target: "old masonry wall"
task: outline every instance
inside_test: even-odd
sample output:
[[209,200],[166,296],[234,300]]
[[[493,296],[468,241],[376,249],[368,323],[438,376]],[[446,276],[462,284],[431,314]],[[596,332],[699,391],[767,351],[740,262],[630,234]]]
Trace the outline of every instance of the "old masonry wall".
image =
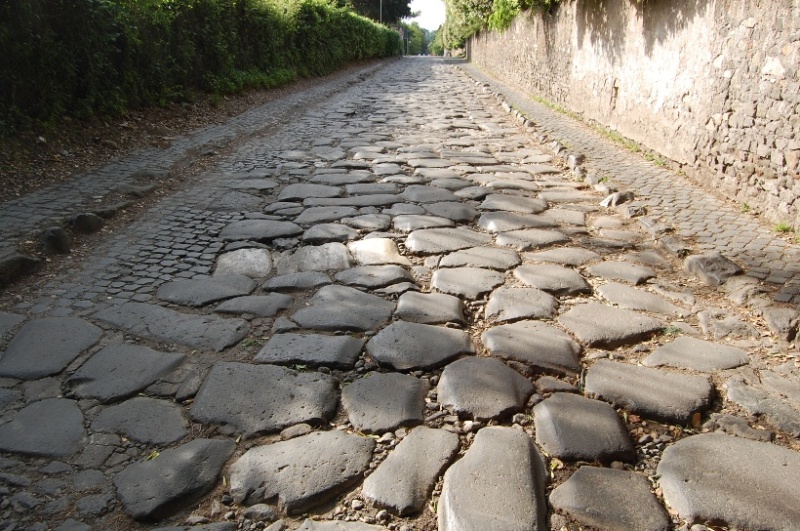
[[551,12],[531,11],[520,14],[507,31],[479,33],[468,42],[469,59],[485,70],[532,95],[554,103],[609,128],[674,161],[693,179],[761,212],[773,223],[788,223],[800,231],[800,67],[800,0],[648,0],[638,3],[627,0],[565,0]]

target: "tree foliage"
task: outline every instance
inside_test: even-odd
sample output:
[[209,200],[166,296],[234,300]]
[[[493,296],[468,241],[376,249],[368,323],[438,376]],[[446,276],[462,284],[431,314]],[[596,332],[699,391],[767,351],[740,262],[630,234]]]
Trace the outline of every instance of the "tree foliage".
[[433,37],[432,33],[425,29],[421,28],[417,22],[407,23],[403,22],[399,26],[403,29],[404,47],[404,51],[409,55],[418,55],[428,53],[428,46]]
[[349,0],[350,5],[359,14],[376,21],[381,21],[386,24],[396,24],[403,18],[411,16],[410,0]]
[[399,34],[337,5],[337,0],[3,0],[0,4],[0,112],[0,135],[29,120],[45,121],[61,115],[117,114],[130,107],[190,99],[192,91],[233,92],[247,86],[271,86],[283,83],[298,75],[319,75],[329,73],[349,61],[397,54],[400,50]]
[[560,0],[445,0],[447,18],[445,24],[440,30],[441,36],[440,40],[443,49],[454,49],[463,47],[466,39],[485,28],[500,30],[506,29],[520,12],[527,9],[536,8],[548,9],[558,3]]
[[445,48],[443,42],[443,33],[444,25],[435,32],[431,41],[428,48],[430,54],[440,56],[444,54]]

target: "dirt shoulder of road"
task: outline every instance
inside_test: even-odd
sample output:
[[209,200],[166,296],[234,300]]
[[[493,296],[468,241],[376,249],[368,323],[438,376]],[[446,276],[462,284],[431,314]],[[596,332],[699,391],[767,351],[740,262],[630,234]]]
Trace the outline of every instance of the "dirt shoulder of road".
[[349,73],[379,61],[352,64],[327,77],[299,79],[287,85],[273,89],[251,90],[239,94],[217,98],[207,94],[198,94],[195,102],[130,110],[123,116],[111,119],[94,118],[86,121],[65,117],[52,126],[22,131],[12,136],[0,139],[0,202],[11,200],[52,185],[66,181],[75,175],[89,172],[143,148],[158,147],[167,148],[175,137],[190,135],[196,130],[212,125],[221,124],[247,110]]

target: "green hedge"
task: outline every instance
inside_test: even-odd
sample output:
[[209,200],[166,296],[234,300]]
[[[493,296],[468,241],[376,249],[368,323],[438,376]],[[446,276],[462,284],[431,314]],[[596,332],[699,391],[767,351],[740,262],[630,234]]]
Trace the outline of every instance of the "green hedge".
[[400,51],[399,34],[326,0],[5,0],[0,3],[0,116],[0,134],[30,121],[47,121],[65,114],[81,117],[98,114],[113,115],[131,107],[185,100],[196,90],[218,93],[234,92],[248,86],[275,86],[299,76],[328,74],[350,61],[395,55]]

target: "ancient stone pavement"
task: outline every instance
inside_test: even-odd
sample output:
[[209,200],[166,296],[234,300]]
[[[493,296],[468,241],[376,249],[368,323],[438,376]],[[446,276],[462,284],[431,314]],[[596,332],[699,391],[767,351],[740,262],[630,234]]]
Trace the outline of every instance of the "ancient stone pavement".
[[[641,207],[659,191],[622,178],[592,186],[581,176],[597,162],[591,154],[545,141],[557,116],[523,121],[486,86],[457,66],[430,58],[395,61],[344,92],[302,109],[286,126],[244,142],[214,170],[162,201],[99,247],[82,265],[39,280],[23,293],[10,286],[0,299],[0,402],[0,529],[395,530],[539,530],[796,529],[800,518],[800,363],[795,343],[797,308],[773,299],[782,291],[708,251],[717,248],[684,239]],[[613,169],[615,148],[606,145],[602,163]],[[723,247],[749,273],[754,268]]]
[[747,275],[767,282],[778,288],[774,298],[778,301],[800,304],[800,248],[781,237],[767,225],[755,223],[751,216],[741,214],[750,207],[733,205],[701,190],[684,176],[655,164],[644,161],[641,156],[619,148],[578,122],[528,98],[517,90],[494,79],[472,65],[461,66],[473,77],[486,85],[488,90],[498,95],[506,106],[519,112],[536,125],[539,138],[547,136],[586,158],[587,176],[600,180],[608,180],[636,192],[638,205],[645,207],[650,218],[665,220],[678,235],[695,243],[697,250],[717,250],[747,266]]

